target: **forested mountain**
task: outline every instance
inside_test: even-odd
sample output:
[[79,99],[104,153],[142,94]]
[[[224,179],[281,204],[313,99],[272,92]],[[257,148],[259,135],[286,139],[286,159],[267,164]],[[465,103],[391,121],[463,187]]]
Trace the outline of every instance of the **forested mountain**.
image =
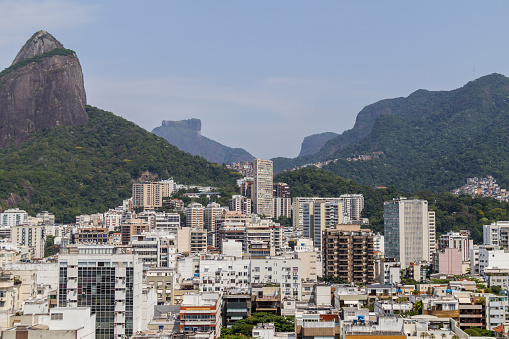
[[340,177],[331,172],[315,168],[306,168],[295,171],[280,173],[273,180],[290,184],[292,197],[311,197],[315,196],[326,197],[337,197],[342,194],[363,194],[365,201],[365,206],[362,216],[370,220],[370,228],[377,232],[383,232],[383,203],[397,197],[403,196],[410,199],[414,198],[428,200],[429,208],[436,211],[436,224],[437,236],[449,231],[470,230],[475,243],[482,243],[482,225],[501,220],[506,220],[509,213],[509,202],[500,202],[491,198],[476,197],[472,198],[467,195],[456,196],[449,192],[435,193],[428,191],[421,191],[412,193],[399,191],[393,186],[383,189],[377,189],[370,186],[360,185]]
[[192,154],[201,156],[208,160],[219,164],[232,162],[245,161],[250,161],[255,158],[242,148],[232,148],[221,144],[213,140],[201,135],[201,119],[189,119],[180,121],[163,121],[161,126],[154,128],[151,132],[165,139],[171,144],[176,146],[181,150]]
[[203,158],[182,152],[165,140],[120,117],[93,107],[87,106],[88,122],[79,126],[61,126],[43,129],[32,135],[30,139],[17,147],[12,147],[0,150],[0,197],[2,208],[17,206],[31,213],[44,210],[54,213],[58,222],[74,222],[76,215],[102,212],[119,204],[122,200],[131,197],[132,182],[147,171],[153,179],[164,179],[171,177],[181,183],[221,186],[234,186],[236,176],[221,166],[208,162]]
[[[331,140],[311,159],[302,159],[308,162],[336,159],[340,160],[324,168],[366,185],[393,185],[405,191],[428,189],[434,191],[443,191],[457,187],[464,183],[467,177],[493,175],[503,188],[509,186],[509,162],[505,160],[509,155],[509,100],[509,79],[499,74],[492,74],[468,83],[464,87],[451,91],[432,92],[423,90],[416,91],[408,97],[380,101],[363,109],[357,118],[354,128]],[[383,152],[382,156],[366,161],[346,161],[347,158],[357,155],[369,155],[374,152]],[[288,167],[292,162],[286,160],[275,161]]]

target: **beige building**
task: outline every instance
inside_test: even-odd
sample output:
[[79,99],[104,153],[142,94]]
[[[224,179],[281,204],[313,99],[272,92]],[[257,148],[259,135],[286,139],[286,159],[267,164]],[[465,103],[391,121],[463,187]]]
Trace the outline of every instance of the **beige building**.
[[44,258],[44,247],[45,243],[44,230],[44,226],[30,225],[23,224],[25,225],[18,225],[11,228],[11,242],[16,245],[27,246],[34,249],[34,258]]
[[273,165],[272,161],[268,160],[255,159],[253,164],[254,176],[254,180],[252,193],[253,209],[254,213],[261,215],[264,215],[269,218],[273,218]]
[[173,269],[165,268],[152,268],[147,271],[146,276],[146,281],[148,285],[153,287],[156,291],[157,295],[157,304],[159,305],[168,304],[173,305],[173,291],[175,287],[176,283],[176,278],[177,274]]
[[207,251],[207,231],[202,229],[196,229],[189,227],[183,227],[177,231],[177,244],[178,252],[183,253],[203,253]]
[[132,189],[133,207],[142,207],[145,209],[152,209],[162,207],[163,197],[170,197],[175,187],[175,183],[171,180],[164,180],[166,181],[154,182],[150,182],[134,183]]
[[186,226],[191,228],[203,230],[204,228],[204,209],[202,204],[196,202],[192,202],[187,206],[185,210],[186,218]]

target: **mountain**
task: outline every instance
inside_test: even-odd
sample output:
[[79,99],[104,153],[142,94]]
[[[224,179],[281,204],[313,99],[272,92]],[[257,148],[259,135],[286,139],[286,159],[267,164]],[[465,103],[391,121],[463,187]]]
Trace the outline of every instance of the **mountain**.
[[197,119],[190,119],[179,121],[170,121],[166,120],[162,122],[162,125],[152,130],[152,133],[165,139],[173,145],[177,146],[180,150],[203,157],[209,161],[220,164],[224,163],[242,161],[250,161],[255,158],[242,148],[232,148],[221,144],[215,141],[201,135],[201,120]]
[[[330,140],[310,159],[285,160],[286,166],[302,161],[312,162],[333,159],[339,159],[324,168],[366,185],[394,185],[403,191],[414,191],[426,189],[438,192],[458,187],[469,177],[493,175],[503,187],[509,187],[509,163],[506,159],[509,154],[509,105],[509,79],[499,74],[492,74],[470,82],[458,89],[450,91],[434,91],[418,90],[406,98],[387,99],[365,107],[359,114],[353,128]],[[348,161],[355,156],[358,161]]]
[[64,48],[62,44],[46,31],[39,31],[32,36],[20,50],[11,66],[0,73],[0,148],[4,148],[10,145],[17,145],[28,139],[29,135],[44,128],[61,125],[74,126],[88,122],[88,116],[85,109],[86,101],[82,70],[75,52]]
[[338,136],[338,133],[328,132],[324,132],[326,133],[315,134],[305,137],[303,141],[301,146],[301,150],[299,154],[299,158],[300,157],[314,154],[320,151],[320,149],[324,146],[326,142],[333,138]]
[[57,222],[74,222],[77,215],[101,212],[119,205],[125,199],[131,197],[132,183],[141,179],[157,180],[172,177],[178,182],[219,187],[233,187],[238,176],[218,165],[179,150],[165,140],[114,114],[86,105],[81,70],[75,53],[65,49],[48,33],[42,31],[36,33],[19,52],[13,65],[0,73],[0,133],[4,147],[0,149],[0,211],[12,207],[18,207],[26,210],[33,215],[37,212],[47,210],[55,214]]

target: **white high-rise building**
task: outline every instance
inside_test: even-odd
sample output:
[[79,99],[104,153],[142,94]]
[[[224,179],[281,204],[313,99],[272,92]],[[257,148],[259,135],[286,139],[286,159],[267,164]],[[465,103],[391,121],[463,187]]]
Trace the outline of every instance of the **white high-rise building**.
[[411,262],[424,261],[431,262],[431,257],[435,247],[435,216],[434,211],[428,211],[428,202],[425,200],[411,200],[401,197],[384,203],[384,215],[385,257],[395,259],[401,263],[401,268],[406,268]]
[[483,244],[489,246],[499,246],[505,249],[509,249],[509,221],[498,221],[487,225],[483,225]]
[[325,229],[330,228],[335,228],[335,225],[349,223],[345,220],[345,216],[343,212],[343,207],[340,198],[333,198],[327,199],[315,199],[310,202],[305,202],[303,205],[303,236],[306,238],[312,239],[315,246],[321,252],[322,240],[322,234]]
[[247,198],[241,195],[235,195],[230,199],[229,206],[229,210],[231,211],[235,211],[239,212],[243,214],[251,214],[252,212],[252,202],[250,198]]
[[364,198],[362,194],[344,194],[340,196],[343,207],[343,212],[352,220],[361,220],[361,213],[364,207]]
[[59,254],[60,275],[59,279],[58,302],[58,307],[90,307],[92,312],[96,314],[96,338],[103,339],[132,337],[137,331],[142,330],[142,265],[138,260],[138,255],[121,253],[124,249],[111,246],[91,246],[81,245],[68,247]]
[[254,179],[252,195],[254,213],[270,218],[274,217],[273,216],[273,165],[272,161],[268,160],[255,159],[253,165],[254,175]]
[[27,212],[23,210],[19,210],[18,208],[13,208],[15,209],[9,209],[2,213],[0,213],[0,218],[1,226],[6,227],[10,227],[25,223],[28,221],[28,216]]
[[280,256],[263,259],[251,259],[251,284],[279,284],[281,288],[281,297],[293,297],[300,301],[301,297],[301,259],[292,259]]

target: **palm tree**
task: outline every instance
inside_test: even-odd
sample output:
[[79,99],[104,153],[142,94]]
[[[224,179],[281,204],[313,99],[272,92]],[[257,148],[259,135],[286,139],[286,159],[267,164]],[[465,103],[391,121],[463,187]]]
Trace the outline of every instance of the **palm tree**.
[[452,337],[452,339],[460,339],[458,335],[454,334]]
[[435,334],[432,333],[430,336],[430,339],[435,339]]
[[447,334],[443,333],[441,335],[442,339],[445,339],[446,335]]

